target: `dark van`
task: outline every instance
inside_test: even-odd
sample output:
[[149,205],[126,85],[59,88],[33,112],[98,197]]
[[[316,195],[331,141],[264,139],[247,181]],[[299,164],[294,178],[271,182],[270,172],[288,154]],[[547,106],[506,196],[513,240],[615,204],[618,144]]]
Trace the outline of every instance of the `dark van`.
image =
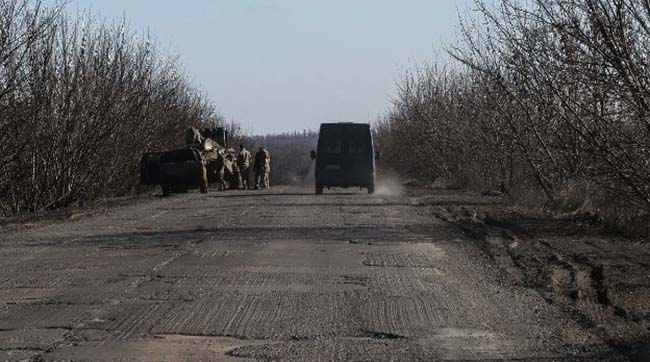
[[369,124],[351,123],[322,123],[320,129],[317,150],[311,152],[311,157],[316,160],[315,170],[316,194],[322,194],[324,188],[337,187],[358,187],[367,188],[369,194],[373,194],[375,189],[375,155],[372,137]]

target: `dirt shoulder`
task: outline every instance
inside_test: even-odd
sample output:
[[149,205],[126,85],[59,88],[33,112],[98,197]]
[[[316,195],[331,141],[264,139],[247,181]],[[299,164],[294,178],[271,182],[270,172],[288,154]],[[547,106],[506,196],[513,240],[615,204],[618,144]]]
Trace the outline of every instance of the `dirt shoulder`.
[[538,291],[550,303],[559,305],[571,315],[584,327],[598,332],[603,339],[633,360],[650,361],[650,280],[650,244],[649,240],[625,238],[604,234],[597,218],[587,215],[551,216],[517,208],[504,198],[468,194],[466,203],[439,205],[437,216],[445,220],[469,237],[500,267],[504,276],[513,282]]
[[35,213],[31,213],[8,217],[0,217],[0,234],[5,234],[28,230],[35,229],[56,223],[71,221],[100,215],[116,208],[128,206],[153,200],[160,198],[155,196],[153,190],[150,191],[130,196],[100,199],[83,205],[66,207],[54,210],[45,210]]

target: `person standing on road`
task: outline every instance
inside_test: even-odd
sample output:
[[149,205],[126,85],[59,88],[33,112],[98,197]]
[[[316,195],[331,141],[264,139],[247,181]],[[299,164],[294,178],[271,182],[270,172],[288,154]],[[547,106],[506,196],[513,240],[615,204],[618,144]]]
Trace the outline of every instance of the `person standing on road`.
[[226,154],[226,150],[221,149],[216,152],[218,152],[216,160],[216,172],[218,188],[218,191],[226,191],[227,187],[225,178]]
[[254,168],[256,175],[256,180],[255,189],[269,189],[270,185],[269,176],[271,169],[270,165],[271,159],[270,153],[264,147],[260,147],[258,151],[255,156],[254,164]]
[[240,150],[237,156],[238,179],[239,187],[247,190],[249,189],[250,175],[250,164],[252,157],[251,153],[245,148],[243,144],[240,144]]

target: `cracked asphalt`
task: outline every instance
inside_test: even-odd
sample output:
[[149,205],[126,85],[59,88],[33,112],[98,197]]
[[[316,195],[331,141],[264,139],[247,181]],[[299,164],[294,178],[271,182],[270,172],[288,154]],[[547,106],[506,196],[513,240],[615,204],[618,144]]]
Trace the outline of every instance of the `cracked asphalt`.
[[447,190],[403,195],[367,195],[362,191],[344,190],[317,196],[307,187],[277,187],[269,191],[191,193],[167,198],[151,197],[134,203],[80,214],[66,221],[55,221],[0,235],[0,361],[495,361],[624,361],[593,333],[532,289],[521,287],[507,279],[479,249],[450,224],[435,216],[441,205],[489,203],[493,200]]

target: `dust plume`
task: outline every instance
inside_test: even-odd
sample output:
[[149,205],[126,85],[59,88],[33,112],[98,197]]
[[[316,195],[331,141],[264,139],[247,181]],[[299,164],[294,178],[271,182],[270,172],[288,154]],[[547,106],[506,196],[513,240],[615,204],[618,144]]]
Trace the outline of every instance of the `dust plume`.
[[403,181],[397,173],[393,171],[382,170],[382,171],[377,173],[376,180],[376,188],[375,190],[376,194],[386,196],[399,196],[405,194],[406,189],[403,184]]

